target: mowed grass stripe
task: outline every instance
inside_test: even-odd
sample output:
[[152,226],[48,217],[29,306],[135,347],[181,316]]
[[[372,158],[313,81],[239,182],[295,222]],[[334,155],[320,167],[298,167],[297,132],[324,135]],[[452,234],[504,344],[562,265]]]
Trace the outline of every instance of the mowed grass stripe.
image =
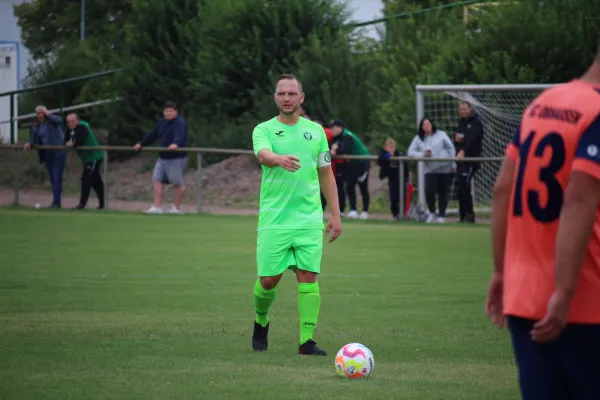
[[[223,216],[147,216],[139,214],[0,209],[0,376],[0,398],[173,399],[191,398],[238,399],[329,399],[362,398],[385,399],[505,399],[518,397],[516,374],[507,332],[494,329],[482,313],[491,264],[488,227],[432,226],[355,221],[345,223],[343,236],[333,244],[325,243],[321,285],[322,305],[316,341],[330,352],[327,358],[303,358],[297,355],[298,337],[297,293],[294,275],[288,272],[281,283],[271,315],[270,349],[267,354],[254,354],[249,347],[253,314],[252,287],[255,277],[256,218]],[[351,383],[336,376],[333,359],[340,346],[353,341],[365,343],[375,354],[376,365],[371,379]]]

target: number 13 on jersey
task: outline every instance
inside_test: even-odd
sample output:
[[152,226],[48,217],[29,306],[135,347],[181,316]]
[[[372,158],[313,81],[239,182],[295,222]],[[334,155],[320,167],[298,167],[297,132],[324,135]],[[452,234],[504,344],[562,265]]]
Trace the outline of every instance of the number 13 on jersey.
[[[517,173],[513,205],[513,216],[518,217],[524,216],[524,211],[528,211],[532,218],[541,223],[552,223],[559,218],[563,201],[564,191],[557,175],[564,165],[566,160],[566,152],[565,143],[562,136],[556,132],[545,133],[535,146],[532,146],[535,138],[540,136],[539,132],[532,130],[528,134],[524,141],[519,144],[519,157],[520,161]],[[525,178],[526,172],[530,175],[534,173],[540,183],[533,186],[528,184]],[[542,186],[546,192],[547,201],[541,202],[543,194],[540,190]],[[547,152],[550,152],[549,161],[543,162],[542,158],[548,159],[548,156],[544,157]],[[535,168],[535,172],[527,172],[533,168]]]

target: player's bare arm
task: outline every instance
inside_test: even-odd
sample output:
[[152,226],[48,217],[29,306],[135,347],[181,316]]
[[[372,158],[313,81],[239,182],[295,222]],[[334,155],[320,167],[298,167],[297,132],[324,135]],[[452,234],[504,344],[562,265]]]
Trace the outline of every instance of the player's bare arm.
[[504,326],[503,306],[502,301],[503,279],[503,269],[506,240],[508,216],[511,193],[516,165],[513,159],[506,157],[503,164],[496,182],[494,186],[492,210],[492,240],[494,268],[489,286],[488,295],[485,305],[486,314],[491,318],[494,324],[501,328]]
[[275,153],[267,149],[261,149],[258,154],[257,157],[260,164],[265,166],[271,168],[279,166],[291,172],[297,171],[300,167],[299,158],[289,155],[283,156]]
[[584,258],[593,229],[597,207],[600,202],[600,181],[584,172],[573,171],[565,192],[565,198],[560,218],[557,236],[555,274],[555,290],[549,302],[546,316],[533,327],[532,334],[532,339],[537,342],[548,342],[556,340],[566,326],[570,304],[574,296]]
[[327,224],[325,234],[330,235],[329,242],[330,243],[337,239],[342,234],[341,220],[337,187],[331,165],[328,165],[323,167],[318,168],[318,172],[320,187],[331,209],[331,216]]

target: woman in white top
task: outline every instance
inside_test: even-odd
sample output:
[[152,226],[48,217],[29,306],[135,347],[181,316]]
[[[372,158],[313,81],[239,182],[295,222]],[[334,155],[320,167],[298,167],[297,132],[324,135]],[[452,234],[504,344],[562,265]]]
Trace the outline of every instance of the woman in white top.
[[[448,192],[453,178],[453,174],[456,170],[456,163],[451,161],[433,161],[429,162],[425,162],[424,168],[425,178],[425,188],[426,200],[429,211],[427,222],[430,223],[436,221],[441,223],[445,222],[445,216],[448,203]],[[438,129],[429,118],[423,118],[420,123],[418,133],[411,142],[407,154],[412,157],[455,158],[456,152],[453,144],[448,135],[443,131]],[[436,195],[438,202],[438,211],[436,214]]]

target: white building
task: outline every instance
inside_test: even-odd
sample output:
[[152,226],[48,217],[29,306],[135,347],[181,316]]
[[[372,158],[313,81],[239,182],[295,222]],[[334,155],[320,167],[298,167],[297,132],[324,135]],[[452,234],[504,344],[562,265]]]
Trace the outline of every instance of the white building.
[[[19,4],[28,0],[0,0],[0,93],[16,90],[22,86],[23,79],[27,76],[28,65],[30,58],[29,52],[21,42],[21,37],[20,28],[17,23],[17,19],[14,14],[13,5]],[[11,140],[11,126],[8,122],[11,117],[11,105],[9,96],[0,96],[0,142],[8,144]],[[13,115],[18,115],[17,100],[15,95],[13,105]],[[17,121],[13,122],[15,136],[18,129]]]

